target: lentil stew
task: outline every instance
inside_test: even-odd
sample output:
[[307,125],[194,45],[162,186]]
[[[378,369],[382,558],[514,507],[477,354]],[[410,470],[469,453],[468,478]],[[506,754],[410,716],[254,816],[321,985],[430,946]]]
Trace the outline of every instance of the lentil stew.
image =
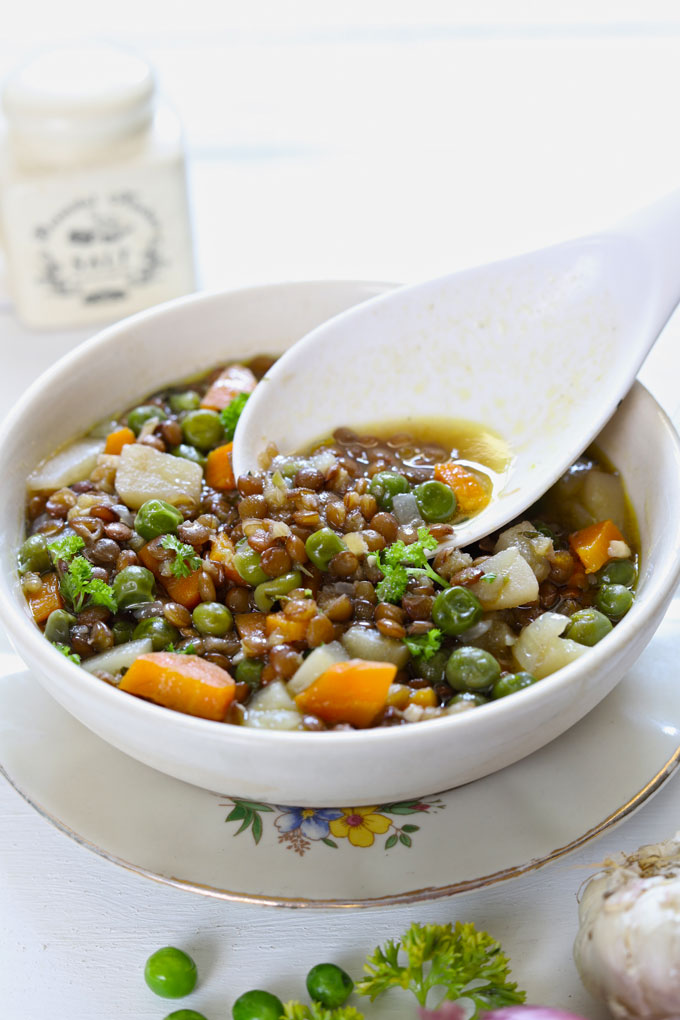
[[234,478],[230,446],[242,406],[273,359],[262,357],[216,369],[198,381],[165,388],[50,458],[28,478],[27,537],[17,556],[22,587],[35,622],[58,650],[105,682],[168,708],[222,722],[261,728],[320,730],[401,725],[474,709],[536,683],[600,642],[631,607],[637,572],[634,528],[619,475],[594,454],[581,458],[526,518],[464,550],[455,545],[455,524],[486,506],[501,465],[462,455],[445,428],[377,430],[360,434],[344,426],[302,455],[284,456],[272,445],[260,472]]

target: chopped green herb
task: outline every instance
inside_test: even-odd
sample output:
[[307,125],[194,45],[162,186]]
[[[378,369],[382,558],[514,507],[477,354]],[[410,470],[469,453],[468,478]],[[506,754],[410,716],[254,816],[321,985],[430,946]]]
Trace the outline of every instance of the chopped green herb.
[[79,665],[82,659],[77,653],[73,652],[68,645],[61,643],[54,643],[53,647],[54,647],[64,655],[68,659]]
[[79,536],[74,534],[49,542],[48,549],[52,560],[55,564],[59,561],[71,561],[85,546],[85,541]]
[[[509,963],[498,942],[487,933],[477,931],[474,924],[458,922],[454,925],[412,925],[399,941],[390,940],[382,947],[377,947],[364,968],[367,976],[357,984],[356,991],[373,999],[391,987],[400,987],[413,993],[421,1007],[425,1007],[430,989],[438,987],[444,990],[443,1000],[455,1001],[461,998],[471,1000],[475,1007],[471,1020],[482,1012],[524,1002],[526,996],[509,977]],[[407,960],[402,964],[398,961],[401,952]]]
[[166,549],[175,552],[175,558],[171,566],[172,573],[177,578],[181,578],[189,576],[193,570],[197,570],[201,563],[200,557],[196,553],[193,547],[189,544],[183,543],[173,534],[167,534],[162,537],[160,541],[161,546]]
[[241,414],[249,397],[249,393],[240,393],[231,401],[229,405],[220,411],[220,418],[224,429],[226,440],[229,441],[233,440],[236,427]]
[[63,596],[73,607],[78,614],[86,604],[104,606],[114,613],[118,610],[117,601],[113,593],[113,589],[105,582],[92,576],[92,567],[88,560],[81,556],[75,556],[71,562],[66,573],[60,578],[60,589]]
[[308,1005],[293,1000],[284,1005],[284,1011],[282,1015],[282,1020],[364,1020],[364,1015],[353,1006],[345,1005],[334,1008],[326,1008],[320,1002],[313,1001]]
[[491,572],[489,573],[483,574],[480,580],[486,583],[491,583],[496,580],[498,575],[495,573]]
[[375,562],[385,577],[376,587],[376,592],[380,601],[398,603],[405,594],[409,575],[425,575],[446,588],[447,582],[433,570],[427,558],[427,551],[436,548],[438,542],[425,526],[418,529],[418,540],[407,546],[402,540],[398,540],[383,551],[382,558],[379,552],[375,553]]
[[438,628],[433,628],[423,634],[415,636],[408,636],[403,639],[412,656],[415,658],[423,657],[424,661],[429,661],[436,653],[440,649],[442,641],[442,633]]
[[196,654],[196,645],[192,642],[184,648],[175,648],[174,644],[171,643],[165,647],[164,651],[173,653],[178,654]]

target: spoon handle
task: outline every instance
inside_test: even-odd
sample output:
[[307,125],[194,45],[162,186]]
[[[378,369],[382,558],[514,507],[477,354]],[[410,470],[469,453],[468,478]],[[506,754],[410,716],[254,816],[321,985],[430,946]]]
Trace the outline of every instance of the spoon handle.
[[616,235],[639,243],[643,255],[649,266],[652,284],[649,309],[653,327],[649,333],[649,350],[680,301],[680,190],[676,190],[650,205],[623,219],[612,232]]

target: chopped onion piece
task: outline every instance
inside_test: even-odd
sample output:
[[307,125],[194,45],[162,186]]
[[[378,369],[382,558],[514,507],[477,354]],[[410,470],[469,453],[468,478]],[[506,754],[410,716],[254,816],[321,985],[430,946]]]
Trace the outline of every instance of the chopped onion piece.
[[286,688],[285,684],[280,681],[274,681],[254,694],[247,707],[243,725],[247,727],[283,730],[292,730],[301,728],[302,717]]
[[152,642],[150,638],[146,638],[125,643],[117,646],[100,654],[87,659],[82,662],[82,668],[89,672],[106,672],[114,675],[130,667],[137,658],[152,651]]
[[589,651],[588,647],[569,639],[564,639],[560,636],[569,623],[569,618],[557,613],[545,612],[521,631],[518,639],[513,648],[513,654],[520,668],[530,673],[538,679],[544,678]]
[[399,493],[393,497],[393,514],[401,525],[415,524],[424,525],[424,521],[420,513],[416,498],[413,493]]
[[470,586],[470,590],[480,601],[484,610],[496,610],[512,608],[534,601],[538,598],[539,588],[534,571],[514,545],[497,553],[482,564],[485,573],[480,580]]
[[362,535],[358,532],[349,532],[344,535],[343,538],[348,550],[357,556],[362,556],[368,553],[369,550],[366,542]]

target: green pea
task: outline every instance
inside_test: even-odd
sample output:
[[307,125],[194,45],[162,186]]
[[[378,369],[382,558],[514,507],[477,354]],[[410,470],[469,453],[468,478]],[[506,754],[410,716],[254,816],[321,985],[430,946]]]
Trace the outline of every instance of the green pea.
[[306,980],[306,985],[308,993],[312,999],[328,1009],[334,1009],[343,1005],[353,991],[354,983],[350,976],[342,969],[333,963],[323,963],[315,966],[309,971]]
[[169,946],[158,950],[147,959],[144,974],[147,985],[154,993],[164,998],[181,998],[193,991],[197,981],[197,971],[196,964],[188,954],[174,947]]
[[371,480],[369,487],[369,491],[377,501],[382,510],[391,511],[393,507],[393,499],[395,495],[408,492],[410,487],[408,480],[401,474],[389,471],[376,473]]
[[188,390],[183,392],[171,394],[168,399],[169,406],[173,412],[178,413],[195,410],[200,407],[200,396],[195,390]]
[[495,700],[516,692],[534,684],[538,681],[534,676],[525,671],[521,671],[517,673],[508,673],[498,679],[492,689],[491,696]]
[[418,660],[413,660],[413,667],[417,675],[427,681],[431,687],[446,680],[446,666],[450,653],[440,648],[427,662],[421,656]]
[[224,432],[220,416],[216,411],[204,408],[191,411],[185,416],[181,424],[184,440],[202,451],[207,451],[218,445],[223,438]]
[[455,709],[457,711],[464,711],[470,708],[477,707],[488,703],[489,699],[483,695],[477,693],[467,692],[462,692],[457,694],[448,702],[447,707]]
[[44,632],[46,638],[53,643],[69,644],[70,638],[70,629],[76,622],[76,617],[63,609],[56,609],[52,611],[47,619]]
[[254,594],[254,600],[257,607],[261,612],[269,612],[273,607],[274,603],[294,589],[302,586],[302,577],[300,571],[294,571],[270,579],[257,585]]
[[474,646],[462,646],[454,650],[449,659],[446,671],[447,682],[453,689],[463,691],[467,690],[476,691],[484,690],[494,685],[499,678],[501,672],[499,662],[488,652]]
[[47,539],[44,535],[35,534],[25,540],[18,553],[18,568],[20,573],[34,572],[39,573],[49,570],[51,563]]
[[199,466],[204,467],[206,463],[206,457],[195,447],[188,444],[181,444],[173,448],[169,451],[174,455],[193,462],[199,464]]
[[247,992],[240,996],[234,1003],[232,1007],[232,1014],[233,1020],[280,1020],[284,1009],[283,1004],[278,997],[266,991],[256,989]]
[[127,609],[153,600],[155,589],[155,580],[152,572],[143,567],[135,565],[125,568],[116,576],[112,586],[119,610]]
[[233,619],[230,610],[220,602],[204,602],[196,606],[192,614],[194,628],[202,634],[217,637],[223,637],[233,628]]
[[268,576],[262,568],[260,564],[260,555],[254,550],[253,550],[245,539],[237,543],[236,550],[233,559],[234,565],[239,575],[247,584],[255,586],[268,580]]
[[160,651],[179,640],[180,634],[178,629],[162,617],[152,617],[140,621],[133,632],[133,640],[151,638],[153,652]]
[[238,663],[235,670],[235,678],[237,682],[248,684],[251,688],[256,688],[260,686],[262,672],[265,664],[260,660],[256,659],[245,658]]
[[600,570],[597,575],[598,581],[602,584],[613,584],[622,585],[625,587],[632,587],[635,583],[637,575],[637,571],[634,563],[629,560],[613,560]]
[[206,1020],[205,1015],[192,1009],[181,1009],[168,1014],[163,1020]]
[[167,414],[160,406],[151,405],[141,405],[130,411],[127,417],[127,424],[137,436],[146,422],[154,418],[159,420],[163,420],[167,418]]
[[569,638],[583,645],[592,646],[596,644],[612,630],[612,623],[604,614],[593,608],[586,608],[575,612],[572,616],[564,634],[564,638]]
[[605,584],[600,587],[596,597],[596,604],[600,611],[611,619],[617,620],[623,617],[631,608],[633,601],[633,594],[629,589],[620,584]]
[[184,520],[183,514],[177,508],[161,499],[152,499],[145,502],[140,508],[137,513],[134,524],[135,529],[140,536],[148,541],[161,535],[175,533]]
[[135,629],[135,625],[132,621],[121,619],[115,622],[111,627],[113,634],[115,645],[123,644],[131,641]]
[[333,531],[326,526],[315,532],[306,539],[305,548],[307,555],[312,563],[321,571],[326,571],[332,558],[337,554],[345,550],[346,546],[342,539]]
[[422,516],[427,522],[444,522],[450,520],[455,513],[457,505],[456,497],[452,489],[443,483],[435,480],[430,480],[419,485],[413,490]]
[[432,609],[432,619],[435,624],[445,635],[456,636],[462,634],[481,619],[483,612],[482,606],[478,598],[468,589],[462,586],[454,586],[440,592],[435,598]]

